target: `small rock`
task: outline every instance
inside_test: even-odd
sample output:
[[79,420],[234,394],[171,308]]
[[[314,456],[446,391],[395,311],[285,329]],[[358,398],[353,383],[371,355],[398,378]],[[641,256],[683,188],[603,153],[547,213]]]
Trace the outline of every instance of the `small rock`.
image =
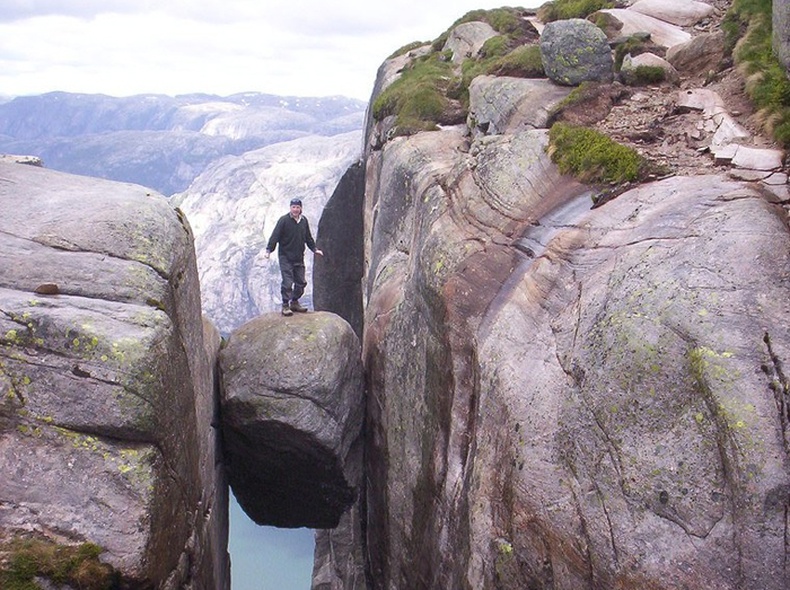
[[53,283],[45,283],[38,286],[34,291],[37,294],[52,295],[56,295],[60,293],[58,285]]
[[765,171],[774,170],[782,168],[783,152],[779,150],[769,149],[763,149],[741,146],[737,151],[731,163],[740,168]]

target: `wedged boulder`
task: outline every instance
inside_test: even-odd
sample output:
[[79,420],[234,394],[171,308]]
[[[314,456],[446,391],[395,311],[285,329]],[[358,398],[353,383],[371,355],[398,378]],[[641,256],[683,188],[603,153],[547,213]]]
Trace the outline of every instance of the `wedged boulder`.
[[227,515],[222,474],[217,467],[217,436],[209,424],[218,400],[204,346],[193,238],[189,225],[161,196],[139,186],[53,172],[42,168],[0,163],[0,416],[0,539],[34,535],[67,544],[91,542],[103,547],[102,559],[118,570],[126,587],[228,588],[229,573],[226,549]]
[[570,94],[571,88],[558,85],[544,79],[529,79],[495,76],[476,76],[469,87],[469,112],[467,123],[474,136],[483,135],[493,135],[546,127],[552,108]]
[[267,314],[251,320],[233,332],[220,355],[222,378],[222,423],[225,457],[231,487],[242,508],[258,524],[285,527],[333,528],[355,499],[358,469],[349,459],[349,454],[360,433],[363,414],[363,378],[359,340],[349,324],[337,315],[327,312],[317,312],[284,318],[278,314]]
[[452,61],[455,63],[462,63],[465,59],[475,56],[486,41],[499,34],[488,23],[477,21],[473,21],[460,24],[451,30],[443,49],[452,51]]
[[539,45],[543,67],[548,78],[562,85],[574,86],[586,81],[611,81],[613,77],[613,60],[606,36],[602,30],[589,21],[582,19],[570,19],[551,22],[546,25],[541,35]]
[[693,0],[639,0],[629,7],[630,10],[679,26],[691,26],[715,13],[715,8],[710,4]]

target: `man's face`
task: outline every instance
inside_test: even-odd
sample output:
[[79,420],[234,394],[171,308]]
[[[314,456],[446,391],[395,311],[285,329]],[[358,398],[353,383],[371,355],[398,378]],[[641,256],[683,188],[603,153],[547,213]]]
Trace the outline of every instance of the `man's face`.
[[295,205],[290,205],[290,214],[294,217],[298,217],[300,214],[301,216],[302,208],[300,205],[293,204]]

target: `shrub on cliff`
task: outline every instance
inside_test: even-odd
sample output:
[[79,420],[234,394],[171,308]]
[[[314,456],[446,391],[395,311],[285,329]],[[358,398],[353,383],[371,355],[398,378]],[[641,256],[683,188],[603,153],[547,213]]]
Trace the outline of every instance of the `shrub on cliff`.
[[618,143],[601,133],[589,128],[570,125],[566,123],[558,122],[553,125],[549,132],[549,153],[552,160],[563,174],[571,174],[580,181],[589,184],[619,184],[637,181],[645,176],[648,168],[647,161],[634,150]]
[[396,115],[396,133],[401,135],[423,130],[433,130],[442,118],[442,114],[449,106],[449,100],[446,95],[447,88],[454,78],[451,63],[441,54],[435,53],[423,58],[419,58],[374,100],[372,107],[372,115],[377,121],[391,115]]

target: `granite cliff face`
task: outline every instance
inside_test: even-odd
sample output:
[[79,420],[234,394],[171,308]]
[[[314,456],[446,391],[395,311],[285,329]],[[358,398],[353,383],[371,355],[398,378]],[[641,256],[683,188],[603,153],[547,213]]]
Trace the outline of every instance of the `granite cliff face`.
[[[790,474],[788,458],[790,233],[784,156],[735,118],[713,84],[704,89],[692,33],[656,16],[709,19],[707,7],[691,17],[674,2],[606,11],[612,29],[650,26],[679,77],[672,84],[629,90],[607,86],[586,109],[559,108],[570,89],[545,80],[480,75],[469,87],[469,119],[423,132],[400,135],[396,117],[368,118],[362,164],[354,163],[327,204],[318,235],[344,253],[316,271],[316,302],[329,311],[285,319],[256,308],[249,323],[228,319],[229,343],[221,355],[218,331],[201,321],[192,228],[164,199],[141,188],[0,163],[0,469],[14,476],[0,480],[0,543],[29,535],[63,545],[93,541],[130,588],[227,588],[227,493],[216,427],[224,429],[230,480],[249,513],[261,523],[326,527],[318,532],[313,588],[455,588],[780,590],[790,585],[786,561]],[[665,159],[677,173],[620,191],[593,206],[594,189],[560,173],[547,152],[550,121],[582,117]],[[277,165],[264,183],[256,172],[272,161],[268,151],[251,172],[232,160],[230,180],[211,170],[203,197],[277,184]],[[378,73],[374,99],[431,49],[422,47],[387,61]],[[453,53],[483,47],[492,30],[475,24],[451,36]],[[659,101],[678,109],[664,118],[660,145],[648,141],[649,117],[666,114]],[[717,53],[715,21],[699,25]],[[350,146],[325,178],[354,159]],[[235,220],[257,207],[228,205]],[[680,144],[672,124],[694,129]],[[282,169],[307,148],[296,142]],[[200,227],[202,213],[197,206],[188,215]]]
[[185,218],[170,207],[165,198],[142,187],[70,175],[21,164],[0,162],[0,460],[0,564],[13,563],[14,540],[30,538],[63,546],[90,542],[101,548],[103,561],[118,571],[119,583],[128,588],[226,588],[230,582],[227,552],[227,485],[220,461],[219,437],[211,425],[219,406],[213,377],[219,340],[215,329],[202,323],[192,232]]
[[[790,257],[786,182],[781,153],[729,116],[726,103],[697,89],[700,62],[678,60],[679,85],[625,90],[626,99],[597,116],[599,123],[683,172],[672,177],[643,184],[593,208],[594,190],[560,174],[547,153],[549,116],[565,93],[547,81],[481,77],[471,84],[468,123],[399,137],[396,118],[368,119],[366,134],[363,240],[355,244],[356,260],[363,260],[363,355],[367,379],[365,536],[369,585],[374,588],[692,588],[705,589],[786,588],[790,582],[785,544],[790,473],[787,432]],[[424,47],[386,61],[379,73],[373,100],[430,50]],[[663,20],[656,26],[666,50],[692,47],[691,35]],[[677,116],[698,135],[676,144],[672,124]],[[611,11],[621,26],[650,22],[628,11]],[[652,114],[658,144],[637,138]],[[673,118],[652,106],[654,100],[679,106]],[[350,575],[322,588],[359,587]],[[755,157],[748,161],[723,157],[725,147]],[[354,206],[347,195],[328,206]],[[331,277],[315,289],[334,289]],[[666,136],[657,131],[666,117]]]

